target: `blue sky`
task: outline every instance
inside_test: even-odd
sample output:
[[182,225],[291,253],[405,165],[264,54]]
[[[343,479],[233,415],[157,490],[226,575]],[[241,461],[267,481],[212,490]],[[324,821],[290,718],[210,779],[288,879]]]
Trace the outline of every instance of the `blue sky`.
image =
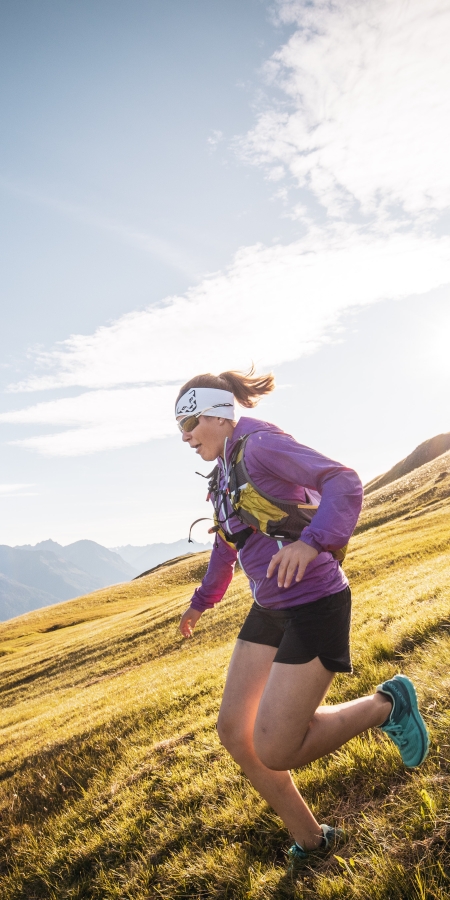
[[1,117],[3,128],[0,168],[2,281],[0,452],[1,543],[16,544],[52,538],[63,543],[86,537],[107,545],[173,540],[185,535],[191,519],[206,512],[196,458],[178,441],[171,414],[176,387],[196,372],[247,366],[253,359],[261,370],[273,368],[280,388],[262,404],[258,414],[285,427],[301,441],[356,467],[364,481],[380,473],[428,437],[449,429],[450,242],[448,237],[450,186],[447,158],[449,122],[449,12],[443,0],[364,0],[297,2],[179,0],[15,3],[0,5]]

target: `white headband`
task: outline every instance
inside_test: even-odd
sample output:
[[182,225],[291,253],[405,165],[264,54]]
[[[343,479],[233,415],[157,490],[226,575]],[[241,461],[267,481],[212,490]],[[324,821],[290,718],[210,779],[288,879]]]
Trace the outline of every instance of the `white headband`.
[[182,395],[176,404],[175,413],[176,417],[184,415],[195,414],[201,413],[206,416],[214,416],[234,420],[235,415],[234,404],[234,397],[232,393],[228,391],[212,388],[197,388],[192,388]]

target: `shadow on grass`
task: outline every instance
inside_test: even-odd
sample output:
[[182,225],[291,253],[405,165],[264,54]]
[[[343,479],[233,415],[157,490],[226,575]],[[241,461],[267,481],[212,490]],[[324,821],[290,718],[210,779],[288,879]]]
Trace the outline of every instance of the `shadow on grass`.
[[[86,796],[94,780],[99,778],[99,770],[105,773],[105,780],[99,782],[99,793],[110,787],[109,774],[120,764],[127,747],[127,740],[135,734],[147,736],[149,744],[149,757],[154,756],[154,765],[147,766],[143,772],[130,775],[129,783],[161,767],[157,760],[163,753],[170,757],[173,752],[172,747],[184,740],[193,740],[194,731],[152,745],[150,728],[164,715],[175,723],[179,697],[157,709],[147,708],[125,717],[118,717],[108,723],[108,730],[102,725],[26,758],[14,769],[4,769],[0,776],[3,785],[0,815],[3,835],[0,841],[0,872],[8,870],[17,831],[20,827],[44,828],[45,824]],[[103,813],[97,813],[90,818],[98,824],[111,813],[107,808]],[[197,697],[202,693],[202,687],[198,686]]]

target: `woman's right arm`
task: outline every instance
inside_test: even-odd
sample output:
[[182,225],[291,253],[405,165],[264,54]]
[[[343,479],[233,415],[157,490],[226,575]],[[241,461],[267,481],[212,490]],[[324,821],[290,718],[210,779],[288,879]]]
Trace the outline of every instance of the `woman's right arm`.
[[195,591],[189,607],[182,616],[179,628],[184,637],[190,637],[197,622],[204,611],[211,608],[222,599],[232,579],[237,556],[236,548],[231,546],[217,534],[214,544],[208,568],[200,586]]

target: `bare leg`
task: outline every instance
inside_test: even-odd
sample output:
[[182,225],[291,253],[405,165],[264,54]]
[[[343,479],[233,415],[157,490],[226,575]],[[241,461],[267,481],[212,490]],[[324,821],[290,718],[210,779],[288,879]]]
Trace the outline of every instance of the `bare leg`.
[[[218,721],[218,730],[221,741],[241,767],[256,789],[280,816],[299,844],[306,849],[313,849],[319,845],[322,835],[319,825],[295,786],[288,771],[274,771],[266,767],[256,755],[253,744],[253,731],[258,708],[272,665],[276,649],[268,646],[238,640],[231,660]],[[316,707],[326,689],[326,685],[321,696],[317,698]],[[329,681],[333,676],[328,672]]]
[[337,749],[353,737],[372,727],[382,724],[388,716],[392,707],[391,701],[381,693],[332,706],[318,706],[334,676],[316,658],[309,663],[300,665],[273,664],[260,702],[255,724],[254,743],[256,752],[265,765],[276,770],[302,766]]
[[238,640],[231,660],[218,721],[218,730],[221,741],[249,778],[252,784],[282,819],[300,845],[307,850],[318,846],[322,837],[319,825],[293,783],[288,768],[303,765],[336,749],[351,738],[372,726],[382,724],[389,714],[391,702],[381,694],[330,707],[318,707],[331,684],[333,674],[324,668],[318,659],[303,665],[273,664],[276,648]]

